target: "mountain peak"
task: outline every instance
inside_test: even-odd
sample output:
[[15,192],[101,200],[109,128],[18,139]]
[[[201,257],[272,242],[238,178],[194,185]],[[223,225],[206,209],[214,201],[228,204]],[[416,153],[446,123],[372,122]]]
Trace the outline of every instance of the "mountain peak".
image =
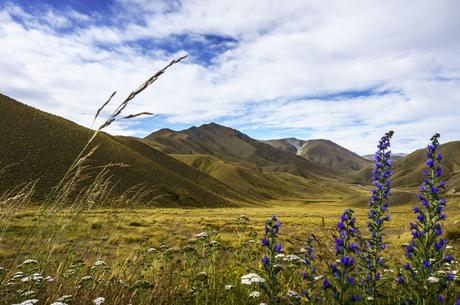
[[198,128],[205,129],[231,129],[231,128],[218,124],[214,122],[210,122],[210,123],[200,125]]

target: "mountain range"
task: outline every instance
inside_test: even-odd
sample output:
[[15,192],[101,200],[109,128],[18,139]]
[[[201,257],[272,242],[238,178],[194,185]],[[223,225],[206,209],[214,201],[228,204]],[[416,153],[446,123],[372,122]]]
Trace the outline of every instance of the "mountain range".
[[[357,201],[365,201],[368,193],[373,162],[370,156],[361,156],[331,141],[322,139],[302,140],[291,138],[259,141],[237,130],[213,123],[178,131],[161,129],[143,138],[115,136],[100,132],[93,143],[99,146],[91,157],[91,168],[95,169],[108,164],[125,164],[109,167],[115,194],[120,194],[136,186],[144,186],[158,205],[167,206],[180,206],[207,207],[253,205],[272,200],[302,200],[306,202],[313,200],[347,200],[354,197]],[[94,131],[62,118],[33,108],[0,94],[0,179],[0,193],[27,182],[37,180],[37,199],[43,198],[59,181]],[[394,166],[393,183],[397,188],[393,194],[402,201],[413,200],[407,197],[404,189],[415,187],[421,183],[424,153],[422,148],[408,155],[394,154]],[[443,166],[451,196],[458,194],[460,189],[460,140],[442,144],[440,151],[444,154]]]
[[287,139],[268,140],[263,142],[273,146],[274,147],[300,156],[315,163],[319,164],[342,173],[349,173],[367,167],[373,163],[369,160],[360,156],[353,152],[329,140],[320,139],[316,140],[301,140],[294,138],[285,138]]

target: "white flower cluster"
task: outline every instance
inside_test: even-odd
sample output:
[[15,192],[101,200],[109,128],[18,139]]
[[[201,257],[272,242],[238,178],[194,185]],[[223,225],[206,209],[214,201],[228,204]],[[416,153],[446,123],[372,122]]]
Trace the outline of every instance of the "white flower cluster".
[[37,303],[38,303],[39,300],[37,299],[28,299],[30,300],[26,300],[18,304],[12,304],[15,305],[33,305]]
[[283,257],[283,261],[300,261],[302,260],[299,256],[295,255],[285,255],[287,256]]
[[29,276],[24,277],[20,280],[23,282],[27,282],[31,281],[36,282],[40,282],[43,278],[41,274],[39,273],[35,273]]
[[253,283],[263,283],[266,281],[261,276],[255,273],[248,273],[250,274],[243,275],[241,278],[241,283],[244,284],[249,285]]
[[94,298],[93,303],[96,305],[101,305],[105,303],[105,298],[103,297],[99,297],[95,299]]
[[73,296],[71,295],[64,295],[60,297],[57,301],[59,303],[64,303],[65,305],[65,302],[70,301],[72,300]]
[[24,265],[37,264],[38,262],[37,260],[29,259],[25,259],[27,260],[23,261],[22,265]]
[[218,242],[219,241],[213,240],[209,242],[209,245],[215,247],[221,246],[220,245],[220,243]]
[[199,238],[200,239],[206,239],[208,237],[208,233],[206,232],[201,232],[196,234],[195,233],[195,237]]

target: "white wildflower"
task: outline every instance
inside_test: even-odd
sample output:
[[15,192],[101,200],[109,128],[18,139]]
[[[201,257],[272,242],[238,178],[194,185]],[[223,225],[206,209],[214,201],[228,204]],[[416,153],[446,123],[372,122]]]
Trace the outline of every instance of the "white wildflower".
[[37,264],[38,262],[37,260],[29,259],[25,259],[27,260],[23,261],[22,265]]
[[195,234],[195,238],[196,237],[200,239],[206,239],[208,237],[208,233],[206,232],[203,232]]
[[436,283],[439,282],[440,279],[436,277],[431,276],[427,278],[428,282],[432,283]]
[[25,292],[21,295],[24,297],[32,297],[36,295],[36,292],[32,290]]
[[24,277],[24,276],[23,272],[15,272],[17,273],[13,274],[12,278],[13,280],[16,279]]
[[101,305],[105,303],[105,298],[103,297],[99,297],[95,299],[94,298],[93,303],[96,305]]
[[40,300],[36,299],[31,299],[24,301],[22,303],[16,304],[12,304],[15,305],[31,305],[35,304]]
[[262,277],[255,273],[248,273],[250,274],[243,275],[241,278],[241,283],[244,284],[249,285],[253,283],[263,283],[266,281]]
[[385,273],[389,272],[394,273],[394,270],[392,269],[384,269],[383,272],[387,272]]
[[452,249],[455,248],[451,245],[448,245],[447,244],[446,249]]
[[368,301],[372,301],[375,299],[371,296],[368,296],[367,299]]
[[[69,277],[77,272],[75,269],[67,269],[63,274],[64,277]],[[90,268],[95,268],[94,266]]]
[[323,275],[321,275],[314,277],[314,279],[315,281],[320,279],[324,277]]
[[214,240],[213,240],[209,242],[209,245],[216,247],[220,245],[220,243],[218,241]]
[[57,300],[59,302],[64,302],[69,301],[71,300],[73,296],[71,295],[64,295]]
[[289,290],[287,293],[287,297],[293,298],[291,297],[297,297],[298,295],[298,293],[292,290]]
[[233,288],[234,286],[229,284],[224,286],[225,290],[229,290]]
[[28,281],[40,282],[43,278],[41,274],[39,273],[35,273],[30,276],[24,277],[20,280],[23,282],[30,282]]
[[88,281],[92,279],[92,276],[88,275],[84,276],[80,279],[81,282],[86,281]]
[[256,298],[258,298],[260,296],[260,292],[258,291],[252,291],[249,295],[249,297]]
[[43,279],[46,281],[52,283],[50,282],[55,282],[56,281],[54,277],[52,276],[47,276]]
[[301,261],[301,258],[299,256],[295,255],[286,255],[283,259],[283,261]]

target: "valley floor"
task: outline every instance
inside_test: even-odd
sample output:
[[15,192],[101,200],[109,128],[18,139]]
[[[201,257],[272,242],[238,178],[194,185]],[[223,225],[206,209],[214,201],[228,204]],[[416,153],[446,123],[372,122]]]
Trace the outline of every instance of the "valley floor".
[[[46,232],[58,232],[55,242],[61,246],[53,245],[58,252],[70,243],[81,249],[86,248],[86,255],[90,258],[95,256],[110,260],[116,259],[117,253],[123,253],[124,257],[128,251],[133,251],[141,242],[153,247],[164,245],[171,247],[184,245],[198,233],[205,231],[215,231],[217,241],[232,247],[237,241],[236,237],[244,219],[245,230],[253,231],[257,242],[262,234],[265,220],[273,214],[277,215],[282,223],[281,239],[290,239],[286,250],[298,251],[308,234],[312,233],[322,237],[329,236],[344,209],[351,206],[342,201],[310,199],[299,201],[270,201],[259,207],[194,209],[158,208],[136,208],[122,209],[98,208],[77,213],[64,210],[58,213],[46,215],[41,224],[36,224],[38,209],[17,209],[10,217],[8,227],[4,230],[0,247],[0,261],[4,262],[11,258],[17,244],[32,231],[38,231],[46,226]],[[389,248],[391,252],[399,252],[401,244],[411,239],[408,229],[410,221],[414,220],[411,204],[391,207],[391,220],[387,229]],[[451,199],[447,207],[446,231],[458,231],[460,226],[460,199]],[[355,212],[358,224],[364,235],[366,232],[365,223],[367,219],[368,207],[351,207]],[[21,255],[25,257],[33,255],[34,244],[42,248],[44,240],[34,240]]]
[[[315,234],[315,252],[318,257],[318,275],[327,274],[327,263],[335,261],[333,235],[336,224],[347,203],[342,201],[328,201],[311,199],[300,201],[273,201],[259,207],[242,208],[188,209],[146,208],[99,208],[83,211],[64,209],[42,212],[37,207],[2,211],[0,239],[0,304],[18,304],[28,299],[38,299],[40,304],[50,304],[58,301],[68,304],[90,304],[103,297],[107,304],[259,304],[257,298],[248,297],[256,287],[241,285],[241,276],[250,273],[264,274],[260,262],[263,252],[260,242],[264,232],[264,222],[275,213],[282,224],[279,236],[285,255],[292,254],[303,257],[302,249],[311,234]],[[394,280],[397,263],[403,256],[401,245],[410,239],[408,225],[414,216],[409,205],[391,207],[392,220],[386,231],[386,255],[389,259],[390,273],[383,275]],[[448,204],[445,230],[456,257],[460,254],[459,248],[460,199],[451,199]],[[305,266],[300,259],[292,262],[282,261],[286,266],[279,279],[283,289],[301,291],[304,285],[300,275]],[[367,207],[353,207],[359,228],[365,233]],[[315,291],[321,291],[321,280],[315,283]],[[383,301],[377,304],[390,304]]]

